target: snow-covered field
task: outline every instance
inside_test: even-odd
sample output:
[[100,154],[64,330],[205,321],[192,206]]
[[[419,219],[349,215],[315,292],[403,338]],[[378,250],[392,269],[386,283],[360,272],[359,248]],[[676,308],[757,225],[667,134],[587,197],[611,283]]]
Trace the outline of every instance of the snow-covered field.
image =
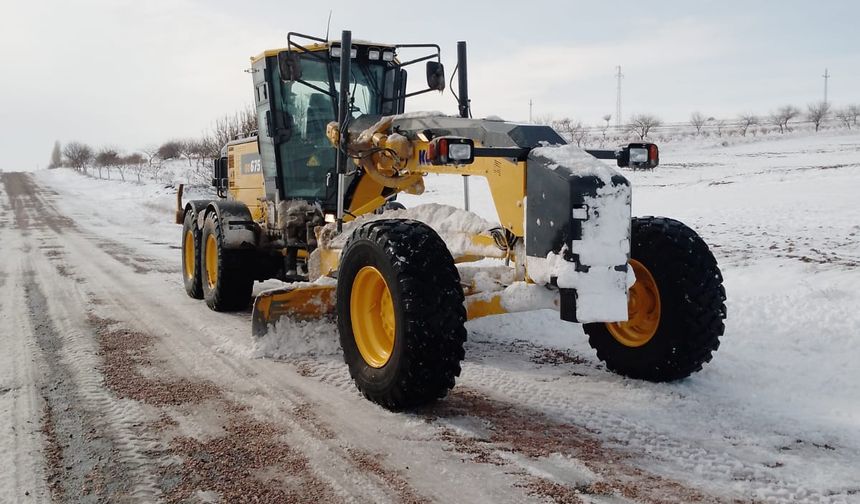
[[[470,322],[465,370],[450,398],[425,411],[394,415],[359,397],[336,350],[333,326],[320,326],[318,342],[306,326],[260,343],[250,338],[250,313],[218,314],[184,295],[179,272],[179,226],[171,223],[175,195],[172,188],[95,180],[67,170],[43,171],[31,176],[5,173],[0,188],[0,241],[5,259],[0,264],[0,324],[4,351],[0,353],[0,466],[16,468],[0,475],[0,501],[83,500],[131,495],[141,500],[185,498],[235,500],[250,488],[266,489],[265,501],[284,495],[324,501],[559,502],[860,502],[860,242],[860,133],[828,132],[817,135],[723,145],[706,142],[673,143],[661,152],[661,166],[652,172],[624,172],[633,181],[634,214],[672,216],[695,228],[712,247],[726,279],[728,317],[721,347],[703,371],[680,383],[654,384],[621,378],[602,369],[579,326],[562,322],[553,311],[494,316]],[[398,198],[408,206],[431,202],[462,206],[462,180],[457,177],[428,177],[425,196]],[[114,359],[109,337],[115,327],[148,336],[149,345]],[[496,220],[485,183],[471,179],[472,209],[488,220]],[[249,475],[238,476],[212,461],[254,460]],[[88,444],[62,438],[79,434],[75,425],[92,427]],[[256,488],[241,478],[266,482]],[[189,388],[191,397],[170,395]]]

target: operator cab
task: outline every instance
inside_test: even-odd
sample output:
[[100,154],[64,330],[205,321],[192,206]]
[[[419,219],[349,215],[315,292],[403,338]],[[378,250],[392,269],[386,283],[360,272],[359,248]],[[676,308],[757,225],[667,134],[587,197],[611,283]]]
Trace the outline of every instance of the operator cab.
[[[274,201],[276,195],[282,200],[302,200],[320,204],[325,211],[335,211],[337,203],[336,151],[326,136],[326,125],[337,119],[340,65],[341,43],[290,32],[287,48],[267,51],[252,59],[252,70],[258,126],[258,145],[265,182],[267,199]],[[349,119],[364,115],[378,116],[403,113],[406,97],[444,88],[444,74],[438,45],[387,45],[353,40],[351,54],[351,98]],[[403,67],[423,61],[427,61],[428,89],[406,94],[407,71]],[[396,57],[400,48],[432,50],[432,54],[401,62]]]

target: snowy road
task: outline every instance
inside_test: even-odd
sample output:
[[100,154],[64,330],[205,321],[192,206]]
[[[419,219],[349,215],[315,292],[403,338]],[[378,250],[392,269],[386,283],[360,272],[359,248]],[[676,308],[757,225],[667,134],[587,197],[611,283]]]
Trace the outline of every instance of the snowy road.
[[[624,379],[604,371],[577,326],[560,322],[554,312],[498,316],[471,322],[464,372],[450,397],[425,411],[392,414],[359,397],[337,352],[333,327],[320,327],[319,341],[283,341],[298,354],[286,359],[261,358],[250,336],[250,313],[218,314],[184,295],[179,272],[178,226],[170,223],[172,196],[168,189],[87,179],[64,169],[34,174],[0,173],[0,336],[0,467],[0,502],[111,502],[131,495],[133,501],[244,501],[255,495],[264,501],[375,502],[860,502],[860,294],[860,212],[855,201],[860,184],[860,134],[718,146],[687,146],[663,152],[663,166],[653,173],[633,173],[636,214],[666,214],[688,222],[712,244],[726,276],[729,315],[726,335],[713,363],[692,378],[676,384],[651,384]],[[449,179],[436,185],[429,181],[429,201],[458,203]],[[488,218],[490,206],[477,187],[475,207]]]

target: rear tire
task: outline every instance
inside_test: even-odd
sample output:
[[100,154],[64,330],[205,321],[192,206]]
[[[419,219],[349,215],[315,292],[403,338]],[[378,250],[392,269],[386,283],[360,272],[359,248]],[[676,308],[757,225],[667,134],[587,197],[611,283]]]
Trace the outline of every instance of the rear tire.
[[[345,361],[357,387],[365,397],[392,411],[422,405],[445,396],[460,373],[466,339],[464,297],[459,275],[447,246],[433,229],[419,221],[386,219],[366,223],[353,232],[343,252],[338,274],[337,297],[338,328]],[[367,337],[373,328],[385,328],[378,321],[368,320],[369,313],[352,313],[352,307],[376,307],[376,303],[367,301],[364,297],[375,295],[369,285],[375,285],[384,290],[381,305],[388,304],[389,317],[385,324],[393,334],[393,338],[380,339],[382,346],[389,345],[383,351],[368,355]],[[365,342],[362,351],[358,348],[357,337]],[[390,315],[393,311],[394,324],[391,330]],[[374,335],[370,333],[371,347],[378,346],[373,343]],[[383,289],[377,277],[384,279]],[[372,279],[368,285],[368,270]]]
[[187,211],[185,215],[183,223],[182,245],[182,267],[183,281],[186,292],[189,296],[195,299],[204,299],[201,281],[201,270],[200,253],[201,233],[196,224],[196,214],[192,211]]
[[719,339],[723,334],[726,309],[724,302],[726,297],[721,274],[716,261],[705,242],[691,229],[679,221],[660,217],[645,217],[632,219],[631,258],[644,266],[651,275],[659,293],[659,321],[653,334],[647,341],[636,342],[637,347],[622,343],[611,331],[619,332],[613,325],[602,323],[583,324],[584,330],[589,336],[589,342],[608,369],[628,377],[658,382],[682,379],[701,369],[703,364],[710,361],[720,344]]
[[249,273],[249,261],[252,255],[247,251],[225,249],[223,245],[224,241],[224,235],[220,220],[215,212],[210,212],[205,219],[201,237],[200,256],[202,291],[207,304],[212,310],[221,312],[245,310],[251,301],[254,280]]

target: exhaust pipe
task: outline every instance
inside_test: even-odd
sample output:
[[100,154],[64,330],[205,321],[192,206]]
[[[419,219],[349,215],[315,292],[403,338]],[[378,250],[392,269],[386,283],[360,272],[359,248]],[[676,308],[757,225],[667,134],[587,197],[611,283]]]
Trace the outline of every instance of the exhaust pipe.
[[351,59],[351,31],[343,30],[341,40],[340,82],[338,111],[339,143],[336,161],[336,168],[338,176],[337,183],[337,232],[341,233],[344,215],[345,183],[346,166],[348,161],[347,156],[347,130],[346,125],[349,103],[349,83]]
[[471,117],[470,105],[470,101],[468,93],[467,51],[465,41],[458,41],[457,46],[457,61],[458,83],[458,95],[460,117],[465,118]]
[[[467,53],[465,41],[458,41],[457,46],[457,61],[458,83],[458,105],[460,117],[467,118],[471,118],[470,104],[468,88]],[[463,175],[464,202],[464,210],[470,211],[469,175]]]

